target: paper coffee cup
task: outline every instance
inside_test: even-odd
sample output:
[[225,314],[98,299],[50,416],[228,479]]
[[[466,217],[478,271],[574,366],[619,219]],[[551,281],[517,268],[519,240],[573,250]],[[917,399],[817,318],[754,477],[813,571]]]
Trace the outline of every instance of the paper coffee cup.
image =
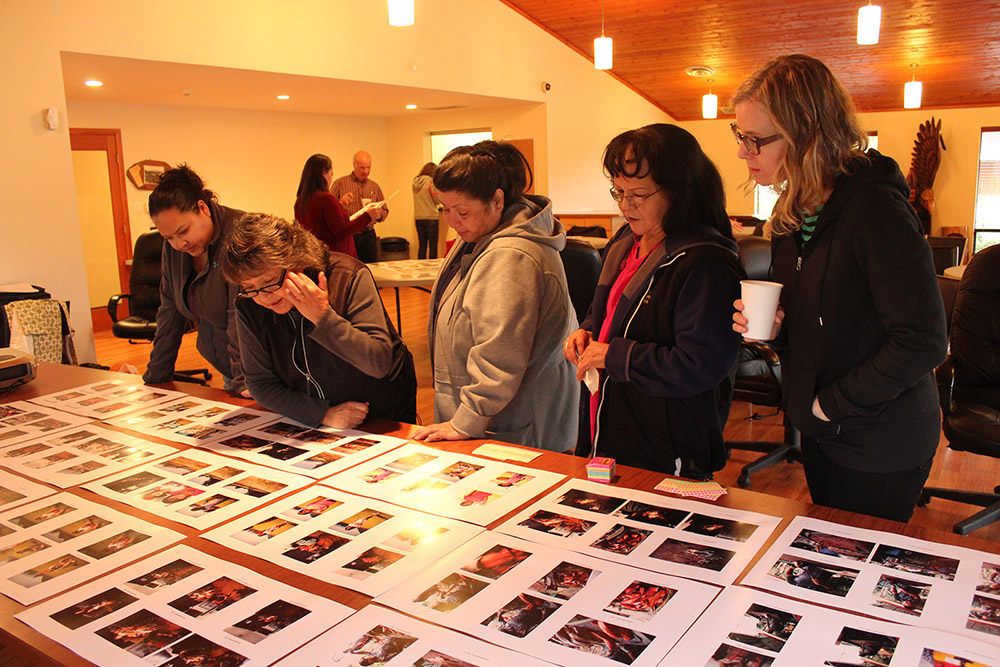
[[748,331],[744,334],[744,338],[758,340],[767,340],[771,339],[771,333],[782,287],[780,283],[756,280],[741,280],[742,293],[741,298],[744,305],[743,314],[747,319]]

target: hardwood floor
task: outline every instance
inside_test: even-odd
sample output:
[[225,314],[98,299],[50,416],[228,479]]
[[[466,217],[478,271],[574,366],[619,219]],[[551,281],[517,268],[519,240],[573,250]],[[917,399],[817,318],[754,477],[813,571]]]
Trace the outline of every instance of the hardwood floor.
[[[426,329],[429,294],[418,289],[401,288],[400,295],[403,338],[414,357],[418,384],[417,407],[421,423],[431,423],[433,419],[433,389],[426,335]],[[943,434],[929,480],[931,486],[991,491],[1000,481],[1000,460],[949,450]],[[733,407],[725,434],[728,440],[780,440],[782,436],[781,415],[750,420],[754,412],[765,415],[772,413],[773,409],[736,402]],[[750,490],[806,501],[809,496],[800,464],[783,462],[752,475]],[[937,530],[950,531],[954,523],[975,513],[978,507],[934,498],[929,505],[917,508],[910,524]],[[110,365],[125,361],[137,367],[140,373],[145,369],[151,345],[147,344],[130,345],[127,341],[114,338],[109,331],[95,333],[98,360],[101,364]],[[755,452],[734,450],[726,468],[716,474],[715,479],[724,486],[736,486],[741,467],[762,455]],[[186,334],[178,356],[177,367],[186,369],[207,366],[195,349],[195,334]],[[1000,541],[1000,522],[973,532],[976,538]],[[383,289],[380,293],[390,317],[395,318],[395,295],[392,289]],[[209,385],[222,389],[222,377],[216,372]]]

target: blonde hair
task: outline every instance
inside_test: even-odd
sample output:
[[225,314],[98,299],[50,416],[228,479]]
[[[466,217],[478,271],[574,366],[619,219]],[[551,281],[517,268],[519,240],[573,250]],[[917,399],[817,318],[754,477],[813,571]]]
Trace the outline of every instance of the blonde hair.
[[297,223],[262,213],[247,213],[235,222],[224,242],[221,250],[222,272],[227,282],[238,284],[271,269],[287,269],[300,271],[309,268],[323,271],[327,269],[329,258],[328,248],[310,232]]
[[804,214],[814,214],[818,206],[824,202],[837,177],[851,171],[853,162],[860,158],[866,160],[867,136],[861,128],[852,99],[841,83],[820,60],[805,55],[788,55],[775,58],[743,82],[734,95],[732,103],[755,102],[762,106],[786,142],[786,152],[771,181],[776,184],[784,184],[770,221],[776,234],[792,233],[801,227]]

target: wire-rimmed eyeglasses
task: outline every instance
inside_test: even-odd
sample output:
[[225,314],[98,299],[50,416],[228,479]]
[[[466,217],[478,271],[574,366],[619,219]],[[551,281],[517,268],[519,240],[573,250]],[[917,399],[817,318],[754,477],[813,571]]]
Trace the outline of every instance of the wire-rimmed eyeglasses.
[[750,155],[759,155],[762,147],[783,137],[780,133],[761,138],[744,135],[739,129],[734,121],[729,125],[739,145],[740,143]]
[[240,287],[237,294],[239,297],[248,298],[252,298],[261,293],[273,293],[282,287],[286,276],[287,270],[283,269],[280,274],[278,280],[274,283],[263,286],[257,289],[250,289],[248,290]]
[[610,190],[610,194],[615,201],[620,203],[624,201],[630,206],[636,208],[642,207],[646,200],[662,190],[662,188],[659,188],[652,193],[641,195],[634,195],[636,194],[627,195],[613,187]]

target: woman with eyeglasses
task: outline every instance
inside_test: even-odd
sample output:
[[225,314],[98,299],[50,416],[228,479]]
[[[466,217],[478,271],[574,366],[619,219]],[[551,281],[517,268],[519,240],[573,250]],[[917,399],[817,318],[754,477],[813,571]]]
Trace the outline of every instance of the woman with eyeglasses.
[[236,309],[244,372],[252,396],[260,405],[309,426],[356,427],[369,416],[410,423],[416,422],[416,382],[412,357],[388,319],[370,271],[356,259],[340,253],[331,253],[315,236],[296,223],[260,213],[250,213],[235,223],[222,249],[223,275],[240,288]]
[[191,322],[197,322],[197,351],[223,376],[226,390],[235,395],[248,396],[242,373],[234,309],[236,286],[227,283],[217,265],[222,239],[233,223],[244,212],[220,205],[214,192],[206,188],[202,179],[185,164],[164,172],[148,200],[149,214],[156,228],[165,241],[161,261],[160,304],[156,318],[156,331],[148,365],[143,377],[145,383],[159,383],[173,380],[176,360],[182,337]]
[[561,353],[562,341],[577,324],[559,251],[565,247],[565,231],[553,215],[549,199],[525,193],[532,177],[524,156],[510,143],[485,141],[451,150],[432,176],[447,222],[458,235],[432,288],[428,329],[434,385],[434,424],[418,429],[413,438],[426,441],[487,438],[555,451],[568,451],[574,446],[579,385]]
[[[869,148],[848,92],[823,63],[806,55],[778,56],[745,81],[735,93],[737,155],[747,163],[751,179],[759,184],[776,186],[781,192],[771,219],[773,280],[784,284],[771,335],[781,356],[784,400],[787,417],[802,433],[802,459],[813,503],[906,522],[910,518],[928,474],[941,433],[938,394],[932,370],[945,359],[947,341],[944,314],[929,247],[914,209],[908,202],[908,186],[895,161]],[[747,320],[737,299],[733,330],[745,334]]]
[[740,341],[730,325],[731,304],[738,295],[742,271],[726,210],[723,183],[718,171],[691,134],[674,125],[654,124],[620,134],[604,149],[603,166],[612,183],[611,194],[627,222],[607,245],[603,266],[588,318],[565,340],[564,355],[577,366],[577,378],[583,381],[590,371],[599,379],[581,401],[578,455],[611,457],[624,464],[696,479],[708,479],[726,463],[723,435],[732,394],[732,376]]

